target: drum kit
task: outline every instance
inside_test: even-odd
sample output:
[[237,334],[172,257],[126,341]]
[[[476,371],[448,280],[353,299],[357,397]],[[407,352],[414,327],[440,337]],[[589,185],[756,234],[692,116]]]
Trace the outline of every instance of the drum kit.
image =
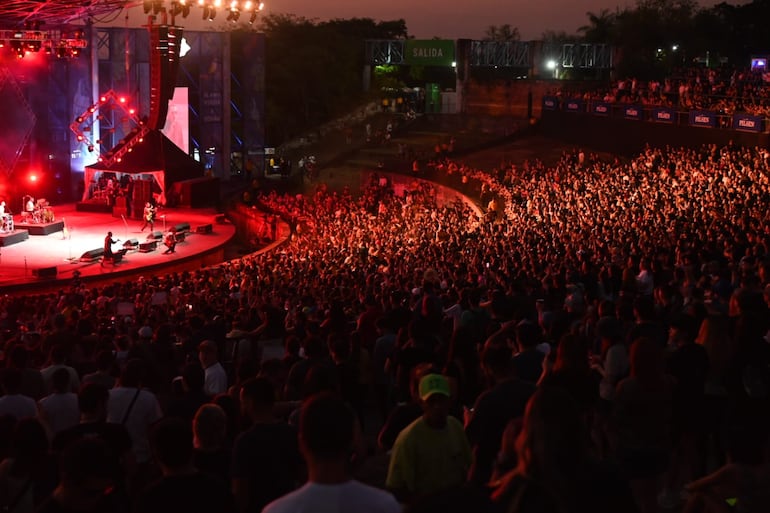
[[14,225],[13,216],[10,214],[2,214],[0,229],[0,233],[9,233],[14,231]]
[[[37,224],[50,223],[55,221],[55,215],[53,209],[46,199],[39,199],[36,201],[30,196],[26,196],[24,203],[25,207],[21,214],[23,224]],[[7,214],[3,218],[3,223],[2,227],[3,231],[13,231],[13,217]],[[6,223],[6,216],[9,218]]]

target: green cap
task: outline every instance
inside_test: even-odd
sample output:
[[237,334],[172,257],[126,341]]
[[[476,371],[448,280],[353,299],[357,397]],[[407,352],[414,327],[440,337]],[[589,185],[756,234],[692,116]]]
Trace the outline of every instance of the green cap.
[[450,397],[450,388],[449,383],[446,377],[440,374],[428,374],[422,378],[419,384],[419,395],[421,400],[427,400],[432,394],[441,394],[447,397]]

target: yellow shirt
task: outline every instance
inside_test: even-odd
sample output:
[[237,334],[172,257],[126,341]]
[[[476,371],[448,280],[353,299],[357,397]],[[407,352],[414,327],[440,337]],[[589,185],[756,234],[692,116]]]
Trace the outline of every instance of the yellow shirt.
[[461,422],[449,415],[445,428],[439,430],[429,427],[421,417],[402,430],[394,443],[386,484],[387,488],[397,491],[405,490],[413,494],[422,495],[461,485],[466,482],[467,473],[472,461],[472,452]]

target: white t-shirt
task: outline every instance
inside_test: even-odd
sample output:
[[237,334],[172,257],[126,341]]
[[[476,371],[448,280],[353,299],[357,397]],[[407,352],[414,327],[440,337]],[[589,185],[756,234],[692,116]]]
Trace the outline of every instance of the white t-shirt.
[[401,506],[389,492],[369,486],[354,480],[345,483],[330,485],[309,482],[300,488],[270,503],[263,509],[263,513],[357,513],[361,512],[374,513],[401,513]]
[[78,395],[67,391],[67,393],[55,393],[45,397],[39,401],[40,411],[42,417],[54,435],[79,423],[79,412]]
[[53,388],[52,379],[55,371],[61,368],[65,368],[70,374],[70,391],[76,393],[79,391],[80,385],[80,379],[75,369],[69,366],[61,364],[56,364],[45,368],[40,371],[45,384],[47,393],[53,393]]
[[20,394],[13,395],[6,395],[0,398],[0,416],[5,415],[10,415],[18,420],[24,418],[37,416],[37,405],[34,399]]
[[206,395],[212,397],[227,391],[228,382],[226,373],[221,363],[218,362],[205,369],[205,378],[204,391]]
[[[132,449],[138,463],[144,463],[150,460],[151,456],[148,437],[148,428],[163,416],[159,403],[151,391],[141,390],[137,396],[137,389],[130,387],[111,388],[107,411],[107,421],[120,424],[124,423],[132,441]],[[136,398],[136,399],[125,422],[126,413],[136,394]]]

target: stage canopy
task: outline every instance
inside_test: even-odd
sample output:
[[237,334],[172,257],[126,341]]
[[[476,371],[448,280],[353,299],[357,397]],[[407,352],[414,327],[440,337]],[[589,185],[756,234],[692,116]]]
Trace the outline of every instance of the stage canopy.
[[144,136],[144,141],[133,147],[133,151],[125,154],[120,162],[115,162],[108,166],[98,162],[85,168],[85,186],[83,201],[87,200],[89,195],[89,186],[95,178],[96,174],[102,172],[110,172],[118,174],[143,175],[152,175],[160,192],[158,200],[160,204],[167,204],[167,193],[175,182],[203,177],[203,171],[202,164],[189,156],[158,130],[152,130]]

